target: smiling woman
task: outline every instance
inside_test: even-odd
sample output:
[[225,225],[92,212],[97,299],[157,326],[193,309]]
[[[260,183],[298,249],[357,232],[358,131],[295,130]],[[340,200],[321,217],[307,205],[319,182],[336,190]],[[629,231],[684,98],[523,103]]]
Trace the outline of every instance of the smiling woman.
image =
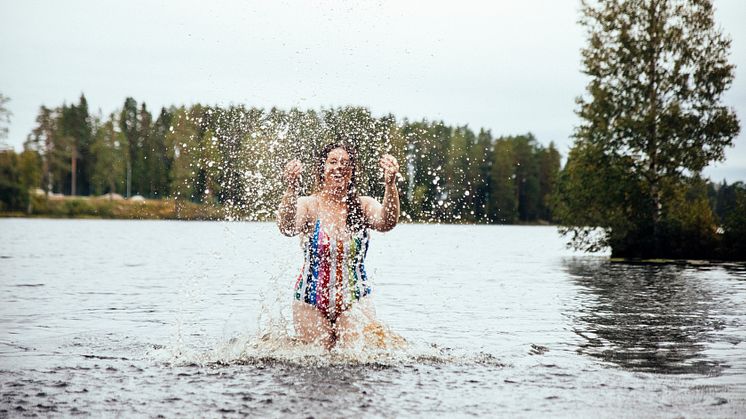
[[356,154],[354,148],[342,143],[333,143],[324,147],[319,154],[316,176],[316,192],[310,196],[298,197],[302,167],[299,160],[291,160],[285,167],[284,178],[288,186],[278,211],[278,224],[282,233],[288,236],[300,234],[304,253],[304,265],[294,287],[293,317],[295,329],[299,339],[305,343],[320,345],[328,349],[338,346],[346,349],[365,342],[364,335],[378,334],[378,342],[382,341],[384,330],[375,319],[375,313],[369,297],[372,291],[364,265],[369,239],[368,229],[387,231],[396,226],[400,211],[397,187],[398,162],[393,156],[386,154],[381,157],[379,163],[384,172],[385,190],[383,205],[370,196],[358,197],[356,183]]

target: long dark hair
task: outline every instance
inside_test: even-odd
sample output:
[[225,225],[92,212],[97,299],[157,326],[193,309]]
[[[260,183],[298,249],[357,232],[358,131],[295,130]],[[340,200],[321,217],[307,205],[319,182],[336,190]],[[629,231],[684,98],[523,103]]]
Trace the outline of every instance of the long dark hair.
[[357,154],[354,147],[344,142],[334,142],[324,146],[318,156],[316,171],[316,187],[319,192],[323,186],[324,180],[324,167],[329,153],[333,150],[339,148],[345,150],[350,157],[351,175],[350,183],[347,191],[346,198],[347,211],[346,224],[347,228],[352,232],[357,232],[367,227],[357,190],[356,180],[357,160]]

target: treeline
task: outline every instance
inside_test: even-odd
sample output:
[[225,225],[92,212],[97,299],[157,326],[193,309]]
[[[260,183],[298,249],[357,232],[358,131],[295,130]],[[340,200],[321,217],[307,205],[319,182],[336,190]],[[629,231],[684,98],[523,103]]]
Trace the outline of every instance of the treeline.
[[[312,193],[316,153],[325,143],[340,140],[354,143],[359,155],[358,184],[362,193],[380,197],[383,192],[377,161],[382,153],[394,153],[401,165],[400,193],[404,217],[413,221],[487,223],[560,222],[570,214],[579,221],[595,219],[596,206],[589,204],[605,191],[631,195],[636,188],[626,188],[626,183],[605,178],[607,168],[602,158],[579,159],[570,155],[570,164],[561,170],[559,153],[553,144],[543,147],[531,134],[494,138],[488,130],[473,131],[467,126],[451,127],[439,122],[398,120],[392,115],[375,118],[365,108],[353,107],[313,111],[201,106],[163,108],[155,118],[146,105],[128,97],[120,110],[105,117],[90,113],[84,95],[77,104],[40,108],[35,126],[19,154],[12,150],[0,151],[0,211],[65,216],[140,217],[189,218],[270,219],[284,189],[279,175],[288,159],[299,158],[304,164],[304,193]],[[667,194],[666,205],[680,210],[672,212],[665,227],[673,242],[687,247],[696,242],[699,254],[717,246],[737,250],[746,236],[746,186],[743,182],[715,184],[697,177]],[[129,210],[133,207],[81,201],[57,203],[39,197],[74,194],[80,196],[99,196],[106,194],[172,200],[174,205],[147,212]],[[715,232],[718,225],[726,234]]]
[[560,169],[560,154],[553,144],[543,147],[532,134],[496,138],[487,130],[474,131],[467,126],[450,127],[441,122],[397,120],[392,114],[374,118],[366,108],[351,107],[313,111],[247,108],[242,106],[220,107],[199,105],[163,108],[154,116],[145,104],[128,97],[119,111],[104,116],[91,113],[85,97],[81,96],[79,102],[54,108],[41,107],[33,130],[29,135],[22,152],[4,151],[0,161],[4,174],[1,194],[2,210],[33,211],[28,191],[40,190],[47,194],[82,195],[120,194],[126,197],[164,198],[220,206],[229,219],[263,219],[271,217],[282,193],[280,174],[288,159],[299,158],[304,164],[305,193],[312,192],[316,152],[326,143],[340,139],[352,143],[358,150],[360,166],[358,181],[362,193],[380,197],[383,191],[377,161],[382,153],[393,153],[401,163],[401,188],[403,216],[414,221],[504,223],[552,221],[550,198],[555,189]]

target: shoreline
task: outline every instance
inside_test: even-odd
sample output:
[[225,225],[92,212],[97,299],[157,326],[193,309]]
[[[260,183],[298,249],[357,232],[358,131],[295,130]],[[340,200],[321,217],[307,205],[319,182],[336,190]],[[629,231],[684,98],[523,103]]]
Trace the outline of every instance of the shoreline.
[[[190,201],[182,201],[171,198],[159,199],[140,198],[135,200],[120,198],[111,199],[107,196],[72,196],[50,195],[47,199],[46,195],[30,195],[29,211],[0,211],[0,218],[37,218],[60,219],[103,219],[148,220],[205,221],[273,221],[274,217],[231,214],[231,210],[218,204],[195,203]],[[409,220],[403,216],[399,223],[406,224],[482,225],[531,226],[560,226],[544,220],[526,222],[504,223],[436,221],[420,220]]]
[[[239,218],[229,219],[224,215],[214,218],[196,218],[174,217],[150,217],[146,216],[140,217],[113,217],[105,215],[89,214],[77,214],[73,215],[42,213],[36,213],[28,214],[24,212],[16,211],[0,211],[0,219],[17,219],[21,218],[30,219],[67,219],[71,220],[75,219],[86,220],[113,220],[146,221],[158,220],[171,221],[201,221],[220,222],[224,221],[241,222],[274,222],[274,218],[260,219]],[[457,226],[514,226],[537,227],[560,227],[560,225],[546,222],[502,223],[478,223],[462,222],[458,223],[450,222],[440,222],[399,220],[398,224],[440,225]],[[212,207],[217,211],[221,211],[221,207]]]

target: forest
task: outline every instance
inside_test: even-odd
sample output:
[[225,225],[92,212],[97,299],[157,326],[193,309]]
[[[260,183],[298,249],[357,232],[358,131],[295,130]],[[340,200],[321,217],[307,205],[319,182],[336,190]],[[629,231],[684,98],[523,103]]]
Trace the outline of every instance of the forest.
[[[105,117],[91,114],[85,95],[77,103],[50,108],[42,106],[22,152],[4,151],[1,162],[5,180],[2,189],[2,209],[35,213],[30,195],[49,195],[98,196],[110,194],[151,199],[165,199],[218,206],[224,216],[236,219],[265,219],[271,216],[283,190],[278,173],[290,158],[300,158],[306,166],[305,179],[312,179],[316,152],[326,143],[339,140],[351,142],[358,151],[360,193],[381,197],[382,185],[376,162],[382,153],[394,154],[401,163],[400,191],[406,220],[431,222],[518,223],[552,222],[550,198],[555,188],[560,168],[560,154],[552,142],[546,148],[531,134],[496,137],[483,128],[476,132],[467,126],[450,127],[441,122],[397,120],[392,114],[376,118],[365,108],[351,107],[313,111],[204,106],[199,105],[163,108],[154,116],[145,104],[127,97],[121,109]],[[314,184],[305,182],[305,193],[312,192]]]

